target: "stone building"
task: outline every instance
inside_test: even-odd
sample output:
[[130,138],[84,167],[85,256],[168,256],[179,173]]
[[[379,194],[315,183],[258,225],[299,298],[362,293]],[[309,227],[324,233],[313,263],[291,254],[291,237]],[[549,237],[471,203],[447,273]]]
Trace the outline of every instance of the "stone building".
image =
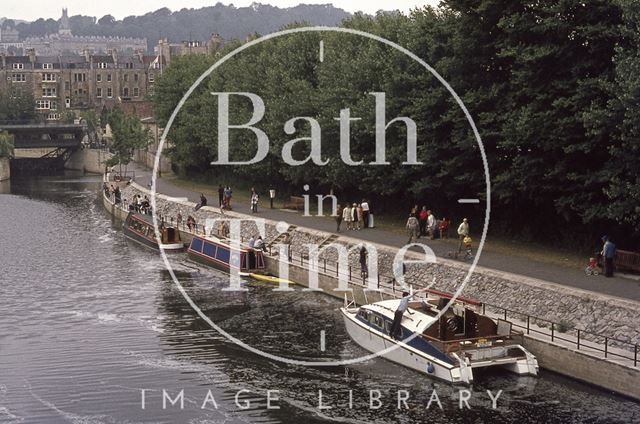
[[207,42],[188,40],[190,41],[183,41],[180,43],[170,43],[167,38],[160,39],[154,51],[155,55],[164,57],[166,63],[170,63],[172,57],[194,54],[211,54],[223,48],[225,44],[224,40],[218,33],[213,33]]
[[60,119],[64,111],[77,113],[91,109],[99,113],[104,108],[109,109],[117,103],[130,104],[129,108],[144,110],[153,91],[155,80],[160,71],[159,61],[156,56],[149,56],[141,53],[133,54],[119,54],[114,50],[106,54],[92,54],[87,51],[82,55],[56,56],[50,55],[36,55],[33,50],[29,50],[28,55],[18,56],[0,55],[0,92],[13,96],[30,93],[34,96],[36,110],[44,121],[54,121]]
[[104,37],[106,36],[75,36],[72,34],[68,16],[67,9],[63,9],[60,21],[58,32],[53,34],[49,34],[43,37],[29,37],[23,40],[24,49],[32,49],[39,55],[81,54],[86,51],[93,53],[106,53],[112,50],[133,53],[147,50],[147,38]]

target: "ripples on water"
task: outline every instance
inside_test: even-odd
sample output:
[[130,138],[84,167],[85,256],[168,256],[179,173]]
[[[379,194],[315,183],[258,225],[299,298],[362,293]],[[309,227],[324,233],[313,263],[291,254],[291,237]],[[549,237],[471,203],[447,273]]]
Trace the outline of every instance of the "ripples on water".
[[[0,195],[0,270],[0,423],[116,423],[157,422],[180,423],[265,422],[308,423],[332,421],[351,423],[427,422],[432,423],[537,423],[544,422],[577,423],[640,422],[639,404],[545,372],[541,378],[518,377],[498,372],[483,372],[472,388],[471,410],[458,410],[458,387],[434,381],[381,359],[345,367],[305,368],[267,360],[227,341],[196,316],[172,282],[158,255],[124,239],[120,230],[97,202],[98,177],[74,177],[13,181],[13,195]],[[264,351],[297,359],[317,359],[320,329],[327,333],[325,358],[351,358],[365,353],[347,337],[338,310],[341,302],[318,294],[274,293],[266,286],[250,284],[248,293],[221,292],[226,275],[184,263],[184,256],[171,259],[187,292],[207,315],[227,332]],[[169,406],[162,410],[162,389],[174,396],[184,388],[184,410]],[[266,410],[266,390],[278,390],[278,410]],[[382,408],[375,410],[369,408],[369,390],[381,391]],[[397,410],[397,391],[409,391],[408,410]],[[504,390],[494,411],[486,390]],[[444,409],[426,407],[435,389]],[[237,408],[234,395],[242,390],[241,403],[251,402],[247,410]],[[318,389],[323,391],[323,404],[333,408],[318,410]],[[219,408],[213,408],[211,400],[201,409],[209,390]],[[141,389],[146,389],[146,409],[141,408]],[[349,408],[349,390],[353,397],[353,408]]]

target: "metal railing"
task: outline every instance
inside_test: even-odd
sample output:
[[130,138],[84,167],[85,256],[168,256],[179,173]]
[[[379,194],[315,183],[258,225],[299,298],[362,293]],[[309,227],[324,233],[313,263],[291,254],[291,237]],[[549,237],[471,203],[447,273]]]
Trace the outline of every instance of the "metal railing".
[[[605,359],[614,358],[622,359],[631,361],[636,368],[639,363],[638,356],[640,349],[638,344],[580,329],[560,323],[526,314],[499,306],[487,303],[483,303],[482,313],[486,315],[486,309],[490,308],[495,310],[504,317],[504,320],[508,320],[508,314],[511,314],[513,319],[520,319],[518,316],[522,317],[523,324],[519,324],[515,322],[511,321],[513,327],[521,328],[526,335],[537,334],[549,337],[552,342],[559,341],[565,342],[573,346],[578,350],[596,352],[602,354]],[[562,335],[574,332],[576,337],[572,338]],[[609,349],[619,347],[618,351]],[[599,339],[604,341],[602,342],[594,341]],[[544,325],[538,325],[539,322],[544,323]],[[627,353],[620,353],[622,350]]]

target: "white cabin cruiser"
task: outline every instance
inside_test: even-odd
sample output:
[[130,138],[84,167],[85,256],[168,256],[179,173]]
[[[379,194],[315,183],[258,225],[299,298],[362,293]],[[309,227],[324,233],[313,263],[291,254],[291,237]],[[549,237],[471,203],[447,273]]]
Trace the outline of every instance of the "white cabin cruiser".
[[482,314],[482,303],[473,300],[458,298],[441,314],[452,295],[429,289],[426,296],[413,298],[401,321],[401,334],[397,341],[389,335],[395,312],[400,303],[399,299],[386,300],[357,307],[351,304],[341,308],[347,331],[353,340],[368,351],[375,353],[392,347],[396,347],[380,356],[394,362],[452,383],[470,383],[474,380],[473,369],[494,366],[499,366],[517,374],[526,375],[537,375],[539,366],[536,358],[521,345],[524,334],[512,330],[512,323],[501,319],[495,320]]

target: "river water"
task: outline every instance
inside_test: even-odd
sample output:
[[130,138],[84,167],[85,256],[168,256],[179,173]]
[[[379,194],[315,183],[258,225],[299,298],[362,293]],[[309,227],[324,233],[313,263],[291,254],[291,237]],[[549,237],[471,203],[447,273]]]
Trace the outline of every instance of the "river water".
[[[125,240],[118,223],[114,223],[98,201],[99,178],[69,174],[63,177],[47,177],[13,181],[0,199],[0,423],[267,423],[313,423],[317,422],[380,423],[468,423],[621,423],[640,422],[640,404],[545,371],[539,378],[519,377],[495,371],[480,373],[470,392],[469,408],[460,409],[460,388],[437,382],[379,358],[355,365],[311,368],[277,362],[249,352],[224,338],[199,318],[175,287],[158,254]],[[317,335],[321,329],[326,331],[326,348],[321,357],[339,359],[365,354],[348,338],[339,315],[340,302],[321,294],[305,292],[275,293],[268,287],[250,284],[244,294],[219,290],[227,284],[226,275],[187,263],[182,256],[171,259],[186,290],[202,310],[222,328],[248,344],[268,352],[298,359],[319,359]],[[495,396],[502,390],[494,410],[487,389]],[[398,396],[410,399],[398,409]],[[181,408],[179,394],[185,399]]]

